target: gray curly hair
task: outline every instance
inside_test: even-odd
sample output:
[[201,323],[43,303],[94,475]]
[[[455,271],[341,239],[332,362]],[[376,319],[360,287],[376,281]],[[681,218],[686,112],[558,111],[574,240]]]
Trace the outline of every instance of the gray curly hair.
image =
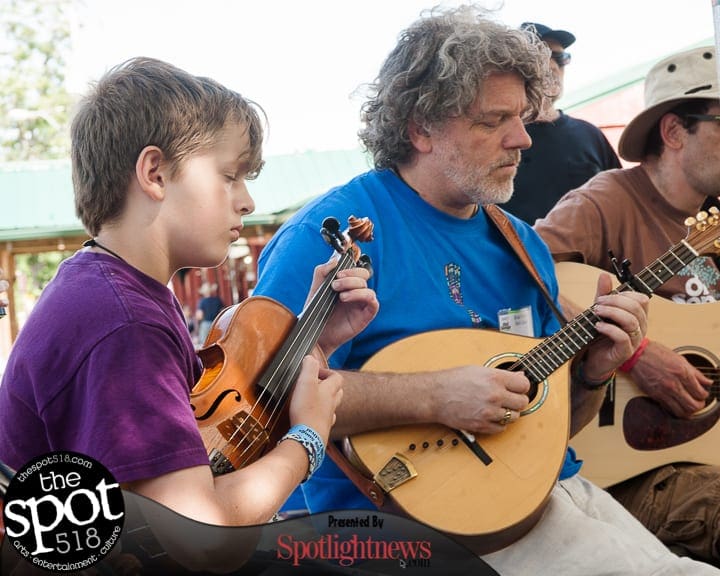
[[394,168],[410,160],[414,150],[408,134],[408,125],[411,120],[426,129],[443,121],[466,114],[476,98],[486,76],[496,72],[515,72],[525,80],[528,109],[525,120],[530,121],[536,117],[550,88],[549,49],[536,35],[509,27],[490,18],[490,10],[472,4],[449,9],[435,8],[425,13],[402,33],[396,46],[387,57],[375,81],[369,85],[371,97],[362,106],[361,115],[364,126],[358,136],[372,156],[376,169]]

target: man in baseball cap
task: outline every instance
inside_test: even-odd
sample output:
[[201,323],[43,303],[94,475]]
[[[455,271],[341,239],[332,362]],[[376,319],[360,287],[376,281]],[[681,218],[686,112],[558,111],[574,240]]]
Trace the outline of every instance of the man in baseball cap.
[[543,40],[556,40],[561,45],[563,49],[568,47],[575,42],[576,38],[572,33],[564,30],[556,30],[540,23],[528,22],[523,22],[520,27],[523,30],[529,30],[533,32]]
[[[656,63],[647,74],[644,88],[645,106],[625,128],[619,142],[619,154],[626,160],[640,163],[629,168],[602,172],[565,196],[535,228],[549,246],[555,260],[575,260],[612,272],[609,249],[621,260],[628,259],[636,273],[687,237],[685,218],[704,212],[709,233],[715,226],[720,237],[718,214],[720,189],[720,97],[715,47],[704,46],[679,52]],[[685,450],[696,436],[692,436],[675,448],[676,463],[657,459],[630,478],[620,477],[607,490],[675,552],[693,556],[712,564],[720,566],[720,471],[713,447],[708,446],[705,458],[694,456]],[[676,352],[678,342],[668,337],[684,325],[682,305],[673,318],[655,316],[650,306],[648,335],[629,362],[621,368],[638,388],[637,395],[647,395],[668,414],[656,425],[683,428],[683,422],[705,408],[713,382],[692,357]],[[720,265],[716,253],[702,254],[659,288],[657,294],[678,303],[720,303]],[[693,321],[686,317],[687,343],[713,348],[717,342],[717,320],[696,314]],[[583,453],[589,469],[593,464],[592,434],[599,421],[595,420],[570,442]],[[634,433],[632,419],[622,419],[623,406],[613,406],[615,425]],[[660,435],[646,423],[638,432],[644,439]],[[624,468],[611,463],[603,463],[603,477],[615,475],[609,471]]]
[[532,140],[532,146],[521,152],[521,160],[514,182],[513,197],[501,207],[530,224],[545,215],[566,192],[582,184],[600,171],[621,166],[620,161],[610,143],[600,129],[592,123],[566,114],[555,105],[563,94],[565,69],[572,59],[566,48],[575,42],[575,36],[568,31],[551,28],[541,23],[523,22],[521,29],[540,38],[549,47],[550,71],[554,79],[552,92],[547,94],[542,110],[535,121],[526,125],[526,129]]

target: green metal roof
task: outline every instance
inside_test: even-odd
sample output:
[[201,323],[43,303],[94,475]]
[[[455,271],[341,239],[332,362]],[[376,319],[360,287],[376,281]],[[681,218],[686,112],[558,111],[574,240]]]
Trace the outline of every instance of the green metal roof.
[[[0,241],[22,240],[71,236],[83,233],[83,227],[75,215],[70,163],[66,160],[6,163],[0,166]],[[278,224],[287,210],[296,208],[314,196],[369,169],[370,165],[367,157],[360,149],[322,152],[317,151],[267,157],[265,165],[258,179],[248,182],[248,188],[256,204],[255,213],[243,219],[247,226]]]
[[[75,216],[69,160],[56,161],[42,161],[0,164],[0,241],[61,237],[83,234],[83,227]],[[369,158],[359,149],[334,151],[315,151],[267,157],[265,166],[257,180],[248,182],[248,188],[256,204],[255,213],[243,219],[247,226],[278,224],[313,197],[369,169],[371,165]],[[646,73],[658,59],[626,69],[563,97],[559,105],[568,112],[643,81]],[[714,38],[708,38],[686,48],[714,44]]]

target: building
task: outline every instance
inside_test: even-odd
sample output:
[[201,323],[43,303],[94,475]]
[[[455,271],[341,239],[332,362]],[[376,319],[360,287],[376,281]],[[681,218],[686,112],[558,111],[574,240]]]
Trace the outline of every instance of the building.
[[[199,299],[198,290],[203,282],[217,283],[219,296],[227,304],[239,302],[250,294],[255,281],[257,256],[273,233],[286,218],[313,196],[368,169],[370,164],[363,152],[358,149],[322,152],[314,152],[268,157],[260,177],[247,183],[256,205],[256,212],[244,218],[243,237],[231,247],[229,259],[219,268],[182,271],[173,278],[173,289],[181,303],[194,310]],[[16,255],[55,251],[66,257],[80,248],[89,237],[74,212],[70,162],[63,160],[0,164],[0,264],[9,280],[23,284],[16,271]],[[20,329],[27,308],[33,304],[15,301],[21,290],[10,290],[7,318],[0,322],[0,362],[7,357],[11,345]]]
[[[322,152],[314,151],[296,154],[268,157],[260,177],[247,185],[256,203],[256,212],[245,218],[244,236],[231,248],[228,260],[219,268],[182,271],[173,279],[173,289],[181,303],[195,309],[200,285],[205,281],[218,284],[218,294],[225,303],[236,303],[250,295],[256,275],[257,256],[277,228],[296,210],[311,198],[369,168],[371,162],[360,149]],[[88,237],[74,213],[70,161],[39,161],[0,165],[0,264],[8,278],[16,280],[15,257],[20,254],[56,251],[68,255],[78,249]],[[623,127],[643,106],[643,81],[646,73],[661,56],[651,61],[623,71],[564,97],[559,105],[566,113],[587,120],[600,127],[615,148]],[[15,300],[15,294],[10,294],[8,320],[0,321],[0,364],[6,356],[21,326],[21,306]],[[688,47],[714,44],[711,37]]]

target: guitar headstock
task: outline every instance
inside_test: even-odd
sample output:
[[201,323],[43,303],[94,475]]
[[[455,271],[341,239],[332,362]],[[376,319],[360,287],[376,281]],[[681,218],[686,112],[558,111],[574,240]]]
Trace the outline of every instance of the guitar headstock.
[[685,242],[689,244],[698,254],[720,254],[720,210],[714,206],[705,211],[701,211],[694,217],[687,218],[684,223],[689,228],[689,232]]

